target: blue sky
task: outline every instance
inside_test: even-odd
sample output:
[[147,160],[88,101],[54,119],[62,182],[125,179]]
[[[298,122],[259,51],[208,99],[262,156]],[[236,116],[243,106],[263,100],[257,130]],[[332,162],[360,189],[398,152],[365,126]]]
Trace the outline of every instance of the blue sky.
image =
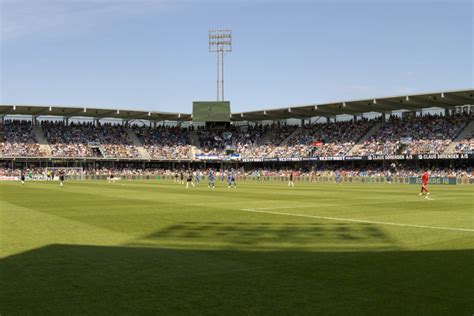
[[216,96],[216,57],[208,52],[207,39],[209,28],[229,28],[233,29],[233,52],[226,56],[226,98],[231,101],[233,111],[240,111],[351,99],[473,87],[473,6],[471,0],[431,1],[423,0],[407,1],[273,1],[259,0],[249,1],[74,0],[1,0],[1,79],[0,104],[32,104],[82,106],[189,112],[193,100],[214,100]]

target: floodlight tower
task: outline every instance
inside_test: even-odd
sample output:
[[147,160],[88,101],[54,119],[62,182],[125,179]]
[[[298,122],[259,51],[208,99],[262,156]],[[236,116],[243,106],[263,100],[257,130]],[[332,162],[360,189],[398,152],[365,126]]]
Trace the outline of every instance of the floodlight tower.
[[228,29],[216,29],[209,31],[209,52],[216,53],[217,57],[217,101],[221,100],[224,101],[224,53],[232,51],[232,31]]

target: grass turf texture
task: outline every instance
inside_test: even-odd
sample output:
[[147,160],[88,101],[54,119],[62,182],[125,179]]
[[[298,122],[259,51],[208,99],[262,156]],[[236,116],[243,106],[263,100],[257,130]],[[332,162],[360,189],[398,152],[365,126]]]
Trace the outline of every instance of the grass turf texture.
[[[170,182],[118,182],[114,184],[95,182],[69,182],[61,189],[57,182],[0,183],[1,205],[1,315],[51,314],[234,314],[421,315],[471,315],[474,310],[474,256],[472,186],[431,186],[433,201],[418,196],[419,187],[411,185],[355,184],[346,185],[297,183],[296,188],[287,188],[285,182],[240,182],[238,190],[228,189],[217,180],[218,189],[210,190],[203,183],[195,189],[186,189],[181,185]],[[318,216],[392,223],[469,229],[461,231],[334,220],[304,216]],[[299,216],[256,212],[282,212]]]

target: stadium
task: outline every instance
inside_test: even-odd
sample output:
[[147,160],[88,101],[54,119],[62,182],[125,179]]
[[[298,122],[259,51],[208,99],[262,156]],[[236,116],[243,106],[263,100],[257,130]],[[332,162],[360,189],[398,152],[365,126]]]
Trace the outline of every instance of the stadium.
[[[286,178],[291,172],[302,181],[331,181],[336,173],[341,174],[341,182],[356,182],[367,181],[386,182],[388,177],[399,183],[411,183],[423,168],[431,170],[432,182],[470,183],[474,144],[472,137],[474,129],[471,106],[474,101],[474,89],[339,102],[235,113],[230,113],[230,107],[224,110],[222,119],[206,121],[207,115],[197,118],[195,113],[176,113],[113,109],[20,105],[1,105],[2,123],[2,179],[20,179],[19,170],[34,170],[31,177],[46,178],[47,170],[62,169],[68,171],[71,178],[88,179],[111,173],[127,178],[172,178],[176,172],[204,172],[210,168],[224,175],[231,169],[239,170],[235,176],[252,179],[257,176]],[[223,103],[217,101],[201,104],[207,109],[208,103],[220,108]]]
[[474,88],[388,95],[376,95],[278,107],[257,106],[243,109],[224,97],[224,55],[232,52],[232,30],[215,28],[208,33],[209,51],[217,56],[217,100],[208,101],[194,97],[186,112],[177,107],[97,106],[0,102],[0,199],[1,229],[0,270],[2,284],[0,306],[1,315],[156,315],[471,315],[474,309],[474,275],[472,267],[474,255],[473,191],[474,179]]

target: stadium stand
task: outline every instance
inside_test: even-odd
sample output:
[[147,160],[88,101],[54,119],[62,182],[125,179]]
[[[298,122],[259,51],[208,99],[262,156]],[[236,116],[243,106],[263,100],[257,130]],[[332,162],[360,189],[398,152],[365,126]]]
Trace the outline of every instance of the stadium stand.
[[253,154],[261,137],[271,129],[271,126],[255,125],[253,126],[231,126],[231,128],[224,130],[211,130],[202,128],[197,130],[197,134],[199,138],[198,153],[224,154],[226,150],[231,150],[241,154],[246,157]]
[[319,124],[307,125],[302,128],[301,132],[289,139],[286,145],[281,145],[276,148],[273,154],[278,157],[298,157],[321,156],[338,156],[345,155],[355,144],[371,127],[373,123],[367,120],[362,120],[355,122],[350,121],[346,122],[338,122],[326,124]]
[[94,128],[92,124],[74,124],[66,125],[61,122],[52,122],[46,121],[41,123],[45,136],[50,145],[53,157],[99,157],[100,153],[94,152],[92,150],[88,145],[89,136],[87,135],[93,134],[92,130]]
[[155,128],[144,126],[133,126],[132,129],[149,154],[152,159],[176,160],[183,159],[191,159],[191,148],[189,136],[189,131],[186,129],[175,127],[162,126]]
[[[230,152],[235,152],[243,158],[288,158],[387,155],[401,154],[406,155],[456,153],[472,153],[474,147],[472,137],[474,124],[471,114],[458,114],[451,116],[427,115],[410,119],[391,116],[385,123],[380,123],[380,118],[372,120],[365,119],[325,123],[307,124],[301,127],[294,125],[259,125],[231,126],[225,130],[218,130],[201,127],[197,128],[190,127],[186,128],[166,126],[155,127],[134,125],[130,127],[125,125],[78,123],[66,124],[62,122],[43,121],[40,125],[32,126],[30,121],[6,121],[1,126],[2,135],[1,152],[4,157],[43,157],[125,159],[182,160],[192,160],[195,154],[202,154],[224,156]],[[192,146],[191,135],[195,135]]]
[[276,157],[279,153],[279,148],[283,147],[282,144],[285,141],[294,133],[298,130],[298,126],[294,125],[286,125],[276,129],[277,130],[269,140],[265,143],[254,148],[245,154],[247,157],[258,158],[262,158],[266,157],[268,158],[272,158]]
[[[426,116],[406,120],[393,116],[371,137],[356,151],[353,154],[362,156],[375,154],[382,155],[405,154],[411,155],[445,153],[448,146],[465,126],[471,118],[469,115],[439,116],[426,115]],[[405,144],[402,139],[406,139]]]
[[46,154],[41,150],[33,131],[31,121],[8,120],[1,124],[0,125],[0,129],[3,135],[3,139],[0,143],[0,149],[3,157],[42,157]]
[[[138,159],[140,156],[137,149],[127,135],[127,131],[125,127],[121,125],[103,124],[96,126],[91,123],[72,123],[68,126],[62,122],[52,122],[44,121],[42,125],[46,138],[50,144],[53,157],[95,157],[116,158],[133,158]],[[99,149],[98,151],[93,148]]]
[[469,154],[474,152],[474,132],[470,132],[472,133],[467,134],[464,138],[457,143],[455,147],[455,151],[456,153],[465,154],[465,153]]
[[473,140],[474,132],[474,120],[471,120],[448,147],[447,150],[448,153],[469,154],[474,153],[474,138]]

